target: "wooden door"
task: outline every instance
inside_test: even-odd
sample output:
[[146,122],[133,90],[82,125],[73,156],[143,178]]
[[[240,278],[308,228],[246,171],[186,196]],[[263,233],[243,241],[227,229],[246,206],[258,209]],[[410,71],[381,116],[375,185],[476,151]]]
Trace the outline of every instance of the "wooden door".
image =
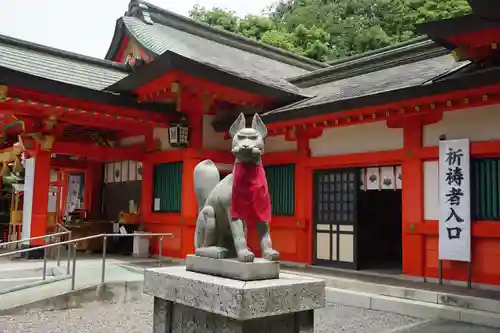
[[314,175],[314,225],[315,229],[314,236],[315,240],[314,245],[314,264],[318,265],[342,268],[358,269],[358,263],[356,251],[357,241],[356,242],[357,220],[357,194],[359,189],[360,173],[358,169],[336,169],[332,170],[316,171]]

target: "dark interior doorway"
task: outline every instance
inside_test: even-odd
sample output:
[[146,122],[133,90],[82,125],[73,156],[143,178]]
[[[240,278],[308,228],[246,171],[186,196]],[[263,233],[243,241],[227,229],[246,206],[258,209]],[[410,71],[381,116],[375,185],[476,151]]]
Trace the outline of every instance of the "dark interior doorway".
[[369,190],[358,192],[358,250],[359,269],[379,270],[385,272],[396,272],[401,270],[402,264],[402,195],[401,190]]

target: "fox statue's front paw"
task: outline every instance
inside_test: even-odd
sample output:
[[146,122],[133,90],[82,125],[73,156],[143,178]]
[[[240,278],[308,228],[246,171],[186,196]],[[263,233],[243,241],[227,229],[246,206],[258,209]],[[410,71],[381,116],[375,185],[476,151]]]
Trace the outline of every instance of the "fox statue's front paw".
[[280,256],[279,252],[271,248],[263,250],[262,257],[270,261],[278,261],[280,260]]
[[253,262],[255,257],[255,255],[248,249],[243,249],[245,250],[238,251],[237,256],[238,256],[238,260],[242,262]]

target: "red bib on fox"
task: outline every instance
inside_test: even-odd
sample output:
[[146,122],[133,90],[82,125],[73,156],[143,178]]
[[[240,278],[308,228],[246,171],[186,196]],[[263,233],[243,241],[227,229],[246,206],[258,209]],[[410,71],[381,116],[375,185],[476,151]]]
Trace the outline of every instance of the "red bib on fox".
[[262,164],[244,163],[235,163],[233,171],[232,199],[231,204],[231,218],[240,219],[247,223],[254,223],[258,221],[266,222],[270,222],[271,218],[271,205],[266,176]]

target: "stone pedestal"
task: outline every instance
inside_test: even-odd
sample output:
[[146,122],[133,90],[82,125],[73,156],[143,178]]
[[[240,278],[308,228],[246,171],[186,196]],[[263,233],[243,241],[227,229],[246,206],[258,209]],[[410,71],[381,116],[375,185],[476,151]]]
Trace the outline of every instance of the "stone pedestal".
[[188,255],[186,258],[186,270],[194,272],[222,277],[244,281],[250,281],[271,279],[275,279],[279,278],[280,269],[279,262],[274,262],[259,258],[255,258],[254,262],[250,263],[241,262],[236,259],[214,259],[192,255]]
[[314,309],[325,307],[325,282],[317,279],[281,273],[279,279],[272,279],[256,281],[242,281],[219,277],[188,271],[183,266],[151,269],[145,270],[144,293],[154,296],[154,333],[310,333],[314,332]]

